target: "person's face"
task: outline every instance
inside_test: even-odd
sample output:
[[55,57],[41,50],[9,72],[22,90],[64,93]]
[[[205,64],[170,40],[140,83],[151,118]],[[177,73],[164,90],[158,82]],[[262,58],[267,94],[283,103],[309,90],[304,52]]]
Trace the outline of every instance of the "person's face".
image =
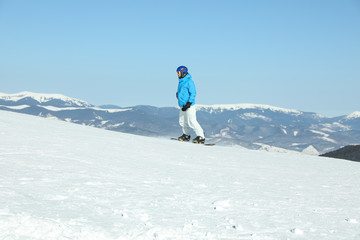
[[181,72],[177,71],[177,74],[180,79],[181,76]]

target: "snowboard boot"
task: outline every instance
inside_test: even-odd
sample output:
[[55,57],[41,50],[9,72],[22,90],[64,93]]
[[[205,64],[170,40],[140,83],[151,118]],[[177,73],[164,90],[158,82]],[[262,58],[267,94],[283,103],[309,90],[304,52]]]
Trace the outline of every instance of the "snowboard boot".
[[183,135],[178,138],[179,141],[190,141],[190,135],[183,134]]
[[204,144],[205,142],[205,138],[201,137],[202,136],[197,136],[194,140],[193,138],[193,143]]

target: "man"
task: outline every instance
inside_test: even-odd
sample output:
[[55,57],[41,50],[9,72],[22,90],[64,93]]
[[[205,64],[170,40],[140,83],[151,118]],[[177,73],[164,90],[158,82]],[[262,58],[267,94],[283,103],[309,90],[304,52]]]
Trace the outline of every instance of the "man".
[[176,96],[178,100],[178,104],[180,108],[179,119],[179,123],[182,128],[183,135],[178,138],[179,141],[190,141],[190,132],[192,128],[198,137],[193,139],[193,143],[198,143],[205,144],[205,138],[203,130],[199,123],[197,122],[196,117],[195,101],[196,91],[195,85],[192,79],[190,73],[189,75],[188,70],[185,66],[181,66],[177,68],[177,72],[179,80],[178,90],[177,91]]

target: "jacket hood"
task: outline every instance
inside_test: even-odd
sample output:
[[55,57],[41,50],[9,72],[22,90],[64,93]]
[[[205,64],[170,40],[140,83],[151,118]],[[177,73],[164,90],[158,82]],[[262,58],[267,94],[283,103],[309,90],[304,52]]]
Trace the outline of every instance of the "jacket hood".
[[187,81],[187,80],[192,78],[192,76],[188,73],[184,78],[181,78],[180,77],[179,82]]

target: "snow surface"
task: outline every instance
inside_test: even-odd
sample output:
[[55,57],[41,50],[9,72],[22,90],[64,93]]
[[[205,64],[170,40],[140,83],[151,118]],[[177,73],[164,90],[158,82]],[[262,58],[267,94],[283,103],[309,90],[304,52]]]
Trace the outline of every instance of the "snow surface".
[[261,119],[265,121],[271,121],[271,119],[266,117],[265,116],[253,113],[245,113],[240,115],[239,116],[239,117],[245,120],[249,120],[257,118]]
[[312,132],[316,134],[318,134],[322,136],[323,137],[318,137],[318,138],[329,142],[334,143],[336,144],[337,142],[333,139],[329,138],[330,135],[326,133],[324,133],[320,131],[314,130],[309,130]]
[[132,110],[132,108],[116,109],[110,109],[95,107],[62,107],[46,106],[36,105],[39,107],[52,111],[61,111],[72,110],[89,109],[93,109],[99,111],[103,111],[111,113],[121,112],[128,111]]
[[42,239],[46,240],[81,239],[87,240],[134,239],[282,239],[299,239],[360,240],[360,177],[360,164],[356,162],[288,153],[272,153],[232,147],[212,147],[125,134],[49,119],[5,111],[0,112],[0,239]]
[[0,107],[2,107],[15,110],[20,110],[30,107],[30,105],[22,105],[12,106],[0,105]]
[[257,150],[262,150],[271,152],[286,153],[300,154],[300,152],[296,151],[294,151],[282,148],[269,145],[262,143],[257,143],[255,142],[254,144],[259,146],[261,147]]
[[301,152],[307,154],[312,155],[318,155],[320,154],[314,146],[310,145]]

